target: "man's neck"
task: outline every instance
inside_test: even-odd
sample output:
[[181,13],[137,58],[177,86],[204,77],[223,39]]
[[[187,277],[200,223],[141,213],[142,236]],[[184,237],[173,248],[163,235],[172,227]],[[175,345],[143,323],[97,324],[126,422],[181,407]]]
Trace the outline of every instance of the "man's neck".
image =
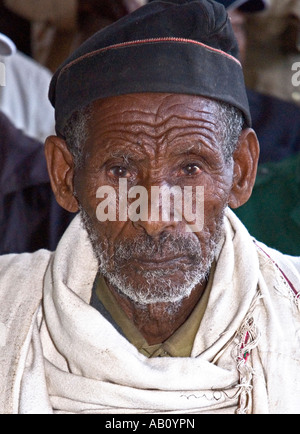
[[142,306],[136,304],[128,298],[117,291],[107,282],[108,287],[127,316],[135,325],[147,341],[149,345],[153,345],[162,343],[175,333],[176,330],[185,322],[192,312],[199,301],[204,292],[207,282],[198,285],[192,292],[190,296],[177,303],[158,303]]

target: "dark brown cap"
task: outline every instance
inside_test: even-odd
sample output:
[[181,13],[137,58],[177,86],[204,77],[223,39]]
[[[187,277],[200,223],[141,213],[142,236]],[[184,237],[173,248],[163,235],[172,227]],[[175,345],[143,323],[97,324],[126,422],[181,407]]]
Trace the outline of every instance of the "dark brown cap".
[[99,99],[117,95],[147,92],[162,92],[197,95],[207,97],[231,104],[243,112],[247,125],[252,126],[242,67],[238,59],[238,46],[224,6],[212,0],[166,0],[151,2],[97,33],[87,41],[58,69],[52,80],[49,94],[50,100],[55,108],[57,133],[62,134],[65,126],[72,113]]

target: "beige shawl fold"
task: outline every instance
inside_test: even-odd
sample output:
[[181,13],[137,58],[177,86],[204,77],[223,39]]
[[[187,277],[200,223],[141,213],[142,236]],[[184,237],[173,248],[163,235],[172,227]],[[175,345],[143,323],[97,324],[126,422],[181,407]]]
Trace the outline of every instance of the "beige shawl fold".
[[300,314],[299,310],[300,274],[300,259],[285,256],[254,241],[241,223],[231,211],[227,209],[225,221],[225,238],[221,245],[208,305],[194,343],[191,358],[145,358],[98,312],[89,305],[93,285],[97,272],[97,263],[79,217],[74,220],[62,239],[55,253],[42,251],[32,255],[9,256],[0,258],[0,413],[44,414],[63,413],[300,413]]

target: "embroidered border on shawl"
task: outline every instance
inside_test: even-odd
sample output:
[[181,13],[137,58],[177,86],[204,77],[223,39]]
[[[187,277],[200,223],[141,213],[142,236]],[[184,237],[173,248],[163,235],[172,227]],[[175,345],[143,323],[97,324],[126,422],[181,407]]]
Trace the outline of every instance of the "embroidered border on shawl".
[[236,386],[237,391],[231,398],[226,394],[227,398],[232,399],[238,398],[238,406],[235,414],[249,414],[252,410],[252,393],[253,389],[252,382],[254,371],[251,362],[251,353],[253,349],[257,347],[260,337],[260,333],[255,324],[253,313],[259,302],[263,297],[258,289],[257,292],[252,302],[247,314],[238,330],[233,337],[217,355],[213,360],[212,363],[216,363],[217,361],[228,348],[233,344],[232,356],[236,363],[239,376],[239,382]]
[[259,290],[253,300],[247,315],[236,334],[235,339],[237,343],[234,349],[233,357],[235,358],[240,378],[240,384],[237,385],[238,388],[239,404],[236,414],[249,414],[252,408],[252,389],[253,391],[252,380],[254,371],[251,365],[250,358],[252,350],[257,347],[260,338],[260,334],[255,324],[253,316],[254,310],[262,297]]
[[295,303],[299,311],[300,309],[300,292],[297,291],[293,284],[279,266],[271,257],[256,241],[257,240],[253,240],[256,246],[273,264],[279,272],[284,284],[290,288],[292,295],[292,297]]

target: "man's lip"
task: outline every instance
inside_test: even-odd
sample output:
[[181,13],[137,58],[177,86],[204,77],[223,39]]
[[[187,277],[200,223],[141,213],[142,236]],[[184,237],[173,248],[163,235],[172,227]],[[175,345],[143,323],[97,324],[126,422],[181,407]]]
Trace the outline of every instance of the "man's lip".
[[188,261],[188,258],[185,256],[181,256],[179,257],[166,257],[138,258],[130,258],[132,259],[128,262],[131,262],[138,265],[147,267],[156,266],[164,266],[171,265],[175,263],[178,264],[178,262]]

